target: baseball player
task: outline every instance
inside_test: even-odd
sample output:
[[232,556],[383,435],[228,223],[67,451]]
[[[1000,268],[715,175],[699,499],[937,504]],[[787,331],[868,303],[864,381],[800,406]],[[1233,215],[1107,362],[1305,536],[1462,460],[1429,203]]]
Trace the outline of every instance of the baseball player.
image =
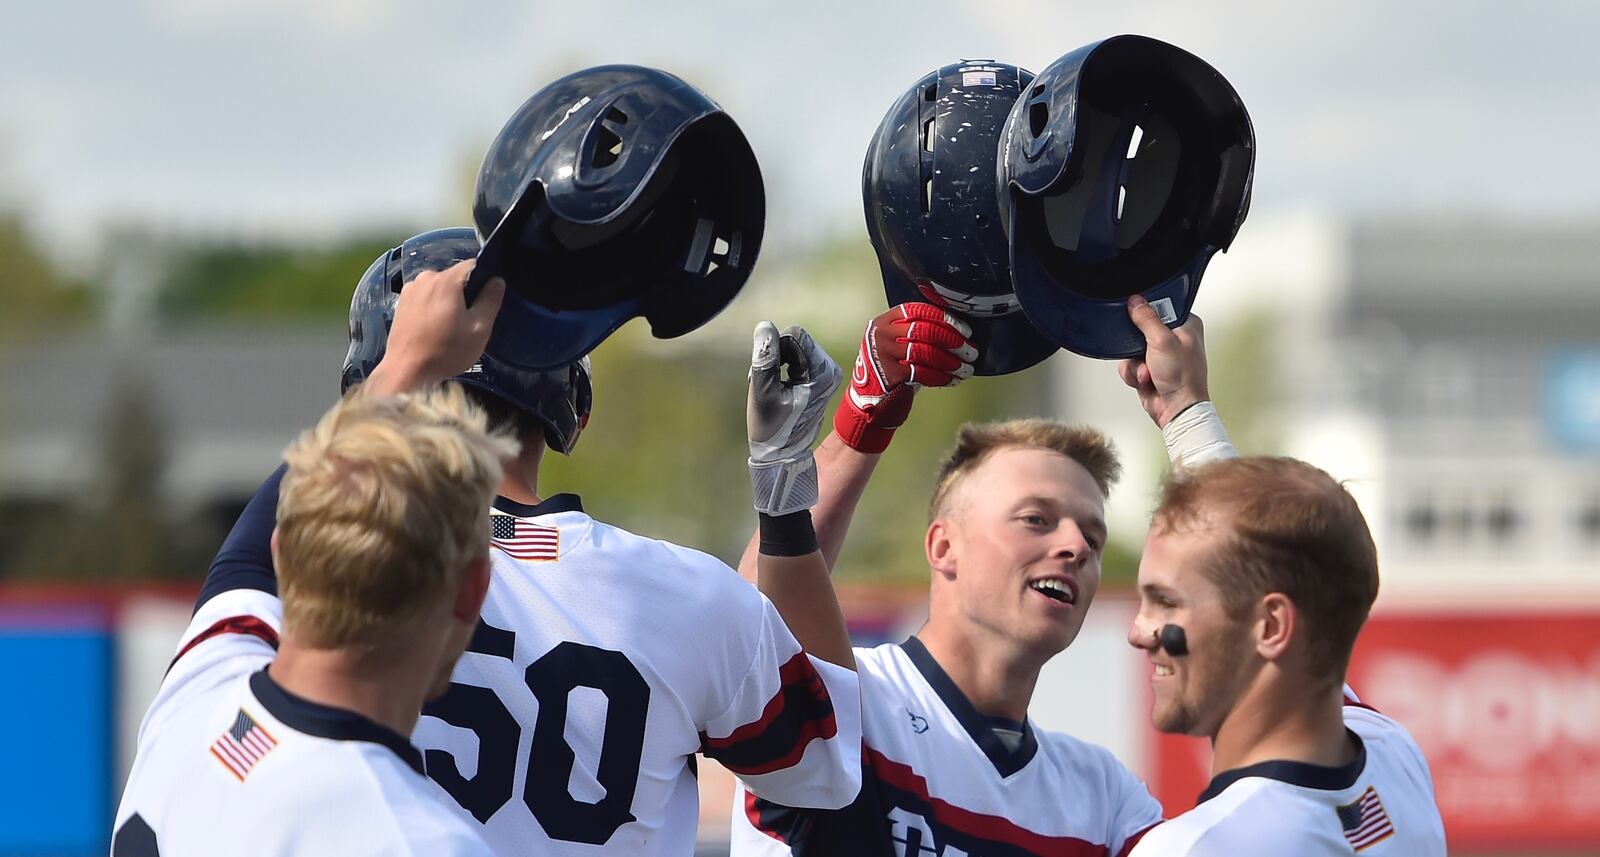
[[[836,623],[835,664],[801,648],[773,602],[711,556],[627,532],[593,519],[573,494],[541,495],[538,466],[547,445],[568,452],[589,413],[588,374],[583,363],[552,373],[491,372],[496,364],[487,354],[463,373],[445,372],[432,344],[400,342],[384,321],[395,312],[391,282],[410,282],[420,274],[406,266],[444,267],[473,257],[478,245],[469,228],[420,235],[375,261],[352,303],[352,350],[344,373],[385,394],[451,379],[518,427],[523,452],[506,467],[490,512],[492,574],[481,619],[443,697],[430,704],[413,734],[429,774],[477,822],[497,854],[686,854],[694,848],[698,818],[694,755],[701,752],[736,772],[756,793],[808,807],[839,807],[854,799],[860,783],[858,682],[850,667],[842,620]],[[827,592],[806,591],[807,604],[835,602],[806,510],[816,497],[808,450],[840,373],[808,337],[791,332],[787,376],[762,402],[778,416],[762,423],[783,431],[755,439],[750,453],[762,515],[763,564],[774,563]],[[276,491],[270,480],[252,501],[214,563],[207,596],[238,586],[271,586],[273,573],[261,548]],[[752,379],[779,372],[768,356],[752,362]],[[458,264],[451,270],[457,308],[467,271]],[[767,324],[757,334],[769,346],[774,331]],[[784,486],[807,482],[809,491]]]
[[[1075,638],[1097,588],[1106,530],[1103,501],[1120,468],[1115,451],[1100,433],[1043,419],[965,426],[954,451],[940,466],[925,543],[931,578],[929,622],[905,643],[855,649],[864,719],[864,780],[860,797],[843,811],[807,811],[741,789],[733,813],[733,855],[1125,854],[1162,815],[1143,784],[1106,750],[1063,734],[1040,731],[1028,719],[1028,707],[1040,669]],[[948,386],[968,373],[974,357],[964,322],[937,308],[912,302],[890,310],[868,324],[851,388],[836,411],[834,430],[817,450],[823,496],[816,509],[817,533],[826,557],[836,557],[856,505],[894,431],[908,418],[916,386]],[[1179,355],[1203,361],[1203,352]]]
[[[517,454],[517,441],[488,427],[485,415],[457,389],[389,398],[355,394],[341,401],[290,446],[272,486],[278,501],[278,524],[263,520],[280,573],[281,594],[243,587],[217,593],[198,608],[139,731],[136,757],[114,824],[113,856],[349,854],[490,855],[481,833],[423,773],[423,755],[408,739],[425,700],[439,696],[475,628],[489,582],[489,535],[481,514],[501,476],[501,461]],[[483,347],[503,290],[497,283],[477,306],[430,332],[427,318],[408,311],[427,304],[414,301],[396,319],[395,338],[446,332],[462,346],[438,352],[439,361],[464,369]],[[411,286],[419,298],[450,287],[446,276],[429,274]]]
[[1399,723],[1362,703],[1343,682],[1352,647],[1379,588],[1376,550],[1363,514],[1345,488],[1316,467],[1288,458],[1237,458],[1205,394],[1204,377],[1183,377],[1196,363],[1171,358],[1198,347],[1198,328],[1167,329],[1144,299],[1135,298],[1129,314],[1148,342],[1147,356],[1123,361],[1120,372],[1169,441],[1194,450],[1165,486],[1152,522],[1139,571],[1140,611],[1129,631],[1129,644],[1148,652],[1152,665],[1153,723],[1162,731],[1209,737],[1213,746],[1213,778],[1194,809],[1152,830],[1132,852],[1137,857],[1200,857],[1247,854],[1443,856],[1447,850],[1428,765],[1415,741]]

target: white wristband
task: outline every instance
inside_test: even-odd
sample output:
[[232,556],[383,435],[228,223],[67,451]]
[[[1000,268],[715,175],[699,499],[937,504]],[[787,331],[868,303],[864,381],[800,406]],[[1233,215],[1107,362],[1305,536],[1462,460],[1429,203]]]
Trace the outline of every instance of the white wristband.
[[1190,406],[1161,430],[1170,461],[1175,468],[1189,468],[1213,461],[1239,457],[1211,401],[1203,401]]

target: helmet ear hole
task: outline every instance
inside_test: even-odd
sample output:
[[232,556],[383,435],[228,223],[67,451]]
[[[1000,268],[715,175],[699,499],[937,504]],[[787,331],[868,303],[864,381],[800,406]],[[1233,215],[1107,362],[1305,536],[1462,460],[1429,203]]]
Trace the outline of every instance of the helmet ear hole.
[[1047,103],[1040,101],[1036,101],[1029,107],[1029,124],[1031,136],[1036,139],[1042,134],[1047,126],[1049,117],[1049,109]]
[[591,154],[591,165],[598,169],[602,169],[613,165],[620,159],[624,145],[623,139],[608,127],[601,125],[597,131],[595,138],[594,148]]
[[387,269],[389,273],[387,282],[390,292],[396,294],[400,293],[404,284],[403,276],[402,253],[402,246],[396,246],[390,250],[387,256]]
[[622,157],[625,145],[624,139],[610,125],[625,126],[628,122],[627,114],[613,104],[606,111],[598,121],[594,130],[592,148],[590,152],[590,165],[596,169],[604,169],[617,163]]
[[[720,235],[716,235],[712,240],[707,256],[705,274],[709,275],[717,270],[722,265],[737,264],[737,257],[733,250],[734,245],[730,244],[728,240]],[[737,234],[733,237],[737,241]]]

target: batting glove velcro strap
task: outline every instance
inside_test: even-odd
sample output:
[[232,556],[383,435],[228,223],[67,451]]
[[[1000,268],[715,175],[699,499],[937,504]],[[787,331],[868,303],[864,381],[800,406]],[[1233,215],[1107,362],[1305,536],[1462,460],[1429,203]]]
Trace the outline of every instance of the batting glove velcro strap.
[[893,307],[868,322],[854,366],[851,383],[834,416],[834,429],[849,446],[864,453],[881,453],[888,447],[894,432],[908,418],[916,388],[954,386],[972,375],[978,352],[970,343],[971,328],[953,315],[931,304],[912,302]]
[[764,320],[755,327],[747,404],[747,426],[755,509],[768,515],[779,516],[810,508],[818,499],[817,477],[812,447],[818,437],[829,401],[843,378],[837,365],[803,328],[789,327],[780,335],[774,324]]
[[803,459],[764,463],[758,463],[752,458],[749,463],[755,508],[764,514],[778,516],[809,509],[815,505],[819,495],[816,466],[813,456],[807,455]]

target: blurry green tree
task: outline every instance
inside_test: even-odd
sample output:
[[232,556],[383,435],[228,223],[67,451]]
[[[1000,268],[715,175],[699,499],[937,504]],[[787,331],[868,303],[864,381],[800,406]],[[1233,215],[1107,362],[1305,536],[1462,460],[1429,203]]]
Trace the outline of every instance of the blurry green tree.
[[176,320],[203,318],[272,318],[291,320],[343,317],[349,308],[350,295],[358,278],[378,255],[411,234],[403,229],[381,235],[359,237],[320,247],[226,243],[202,243],[176,249],[160,286],[157,306],[161,317]]
[[28,232],[22,216],[14,211],[0,210],[0,308],[0,343],[11,341],[52,325],[81,322],[91,318],[95,307],[93,296],[87,287],[61,273],[38,247]]
[[1246,312],[1226,326],[1211,332],[1208,338],[1208,361],[1210,365],[1210,385],[1221,414],[1226,419],[1231,438],[1243,454],[1278,454],[1282,446],[1281,423],[1273,408],[1284,400],[1276,370],[1274,334],[1284,326],[1272,312],[1263,308]]

